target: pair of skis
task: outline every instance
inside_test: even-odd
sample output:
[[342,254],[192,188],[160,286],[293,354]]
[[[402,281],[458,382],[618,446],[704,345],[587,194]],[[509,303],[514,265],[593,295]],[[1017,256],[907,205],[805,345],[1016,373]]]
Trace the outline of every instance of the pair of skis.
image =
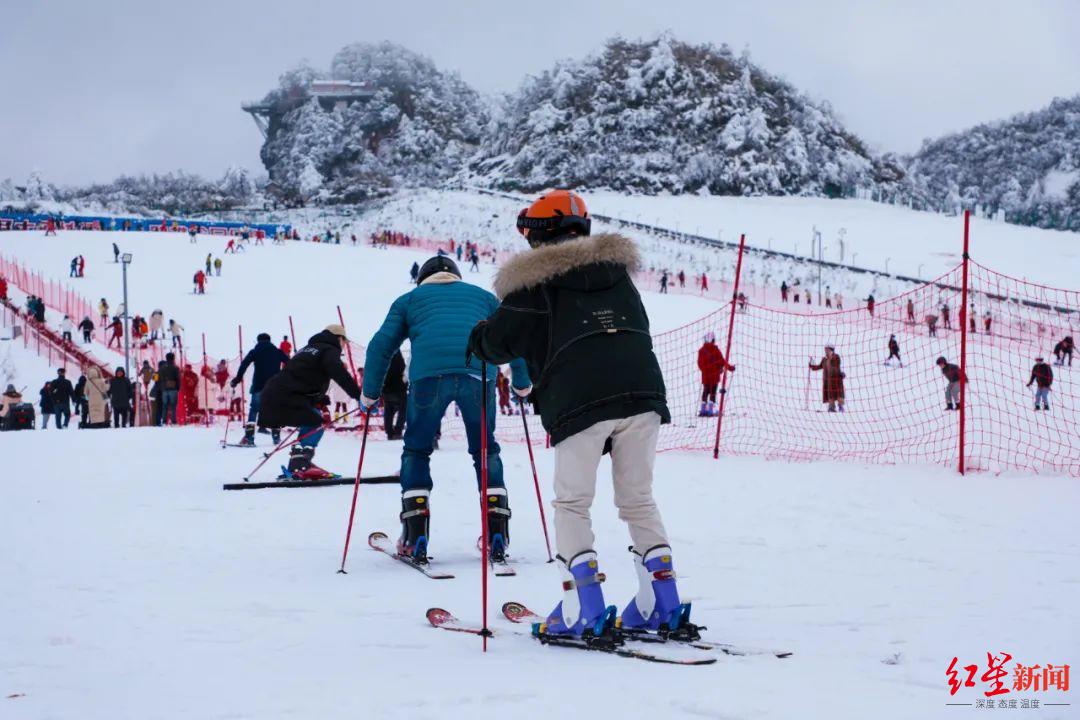
[[[695,653],[690,656],[644,650],[637,647],[627,647],[626,642],[691,648],[695,650],[714,651],[731,656],[771,655],[777,658],[788,658],[792,652],[746,648],[724,643],[716,643],[700,640],[681,639],[654,631],[618,628],[610,634],[595,638],[544,634],[531,631],[527,636],[539,640],[541,644],[604,653],[656,663],[694,666],[714,664],[718,659],[716,655],[699,656]],[[430,608],[426,614],[427,620],[433,627],[450,631],[479,635],[498,633],[465,623],[446,610],[439,608]],[[545,618],[539,616],[521,603],[511,601],[502,605],[502,615],[512,623],[536,625],[544,622]],[[513,635],[524,637],[526,633],[512,632]]]
[[[432,567],[430,562],[418,562],[406,555],[399,554],[395,545],[385,533],[378,531],[369,534],[368,543],[370,547],[405,565],[414,569],[432,579],[438,580],[455,578],[453,574],[438,571]],[[507,560],[499,562],[492,562],[491,566],[495,575],[500,577],[515,576],[517,571]]]

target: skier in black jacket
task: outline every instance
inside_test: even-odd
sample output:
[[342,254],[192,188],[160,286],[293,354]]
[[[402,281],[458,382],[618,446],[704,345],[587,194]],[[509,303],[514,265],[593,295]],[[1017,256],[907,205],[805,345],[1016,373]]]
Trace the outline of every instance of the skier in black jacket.
[[548,617],[542,632],[578,635],[604,617],[605,609],[589,513],[595,491],[596,472],[602,453],[611,450],[615,495],[620,517],[628,523],[641,589],[622,614],[622,626],[657,628],[665,622],[690,630],[688,613],[683,614],[675,581],[669,542],[651,491],[659,426],[670,421],[664,380],[652,346],[648,317],[630,275],[640,267],[640,256],[634,242],[617,234],[589,236],[591,223],[583,200],[576,193],[557,189],[546,194],[519,215],[517,226],[533,248],[508,260],[496,277],[494,289],[503,302],[491,317],[477,325],[470,338],[470,350],[490,363],[501,364],[517,357],[525,358],[530,378],[536,378],[534,399],[555,448],[555,531],[565,596]]
[[280,372],[269,379],[262,390],[261,403],[258,422],[260,427],[275,428],[295,425],[298,429],[298,442],[291,447],[288,472],[299,479],[321,479],[332,475],[312,463],[315,449],[323,435],[324,414],[318,407],[325,406],[325,396],[332,379],[352,398],[359,401],[361,393],[356,381],[341,361],[342,344],[347,341],[343,326],[333,324],[309,339],[308,344],[293,355]]
[[56,416],[56,424],[58,429],[66,428],[70,422],[71,412],[71,403],[75,394],[73,385],[66,377],[66,371],[63,367],[57,370],[57,377],[51,381],[51,396],[54,412]]
[[406,365],[402,353],[398,349],[390,361],[389,368],[383,385],[384,427],[388,440],[402,439],[406,414],[406,399],[409,385],[405,378]]
[[[254,365],[254,370],[250,393],[249,413],[245,427],[245,435],[240,444],[254,445],[254,438],[261,402],[261,393],[269,379],[280,372],[281,368],[290,359],[283,351],[272,343],[270,335],[266,332],[258,334],[256,345],[247,353],[237,371],[236,375],[230,383],[233,388],[240,384],[248,367]],[[279,444],[279,428],[271,427],[274,445]]]

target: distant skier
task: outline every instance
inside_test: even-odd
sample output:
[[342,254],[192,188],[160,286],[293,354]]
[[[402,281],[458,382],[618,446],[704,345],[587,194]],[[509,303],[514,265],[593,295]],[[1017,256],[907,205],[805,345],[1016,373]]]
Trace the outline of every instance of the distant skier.
[[680,269],[677,275],[677,279],[679,284],[680,289],[685,288],[685,284],[686,278],[685,272],[681,269]]
[[291,356],[293,348],[288,336],[284,336],[278,347],[287,357]]
[[108,395],[113,414],[113,426],[117,428],[133,426],[132,410],[134,405],[135,394],[133,383],[127,378],[123,367],[117,367],[113,377],[108,383]]
[[[47,429],[49,418],[55,415],[55,406],[52,397],[52,387],[51,382],[46,381],[39,392],[39,406],[42,418],[42,430]],[[59,417],[57,417],[56,427],[60,429]]]
[[513,410],[511,403],[511,390],[510,381],[504,373],[500,372],[496,377],[496,387],[500,414],[505,415],[513,415]]
[[84,344],[89,344],[92,340],[92,334],[95,328],[94,322],[87,315],[80,323],[78,327],[81,330]]
[[908,298],[906,305],[907,321],[912,324],[916,323],[915,322],[915,308],[914,303],[912,298]]
[[107,326],[109,311],[109,306],[105,298],[101,298],[98,309],[100,317],[100,323],[102,327]]
[[478,265],[479,261],[479,255],[475,247],[472,250],[470,257],[470,271],[479,272],[479,267]]
[[1053,351],[1055,358],[1055,365],[1061,366],[1065,365],[1065,359],[1068,358],[1068,364],[1071,368],[1075,345],[1072,336],[1066,336],[1054,346]]
[[891,361],[894,357],[898,362],[900,368],[904,367],[900,355],[900,350],[898,342],[894,334],[891,334],[888,343],[888,348],[889,354],[884,364],[887,366],[891,366]]
[[959,366],[948,362],[944,356],[937,357],[936,363],[947,382],[945,393],[946,403],[947,401],[946,410],[960,410],[960,385],[963,374]]
[[164,363],[159,365],[160,401],[161,425],[167,425],[170,420],[173,425],[178,424],[177,414],[180,384],[180,369],[175,362],[175,355],[171,352],[166,354]]
[[709,286],[708,277],[706,273],[702,271],[700,286],[702,294],[709,292]]
[[702,389],[701,402],[699,417],[717,416],[717,389],[721,379],[721,375],[724,370],[734,372],[736,366],[729,364],[716,344],[715,333],[710,331],[705,334],[703,345],[699,349],[697,359],[697,365],[701,374]]
[[78,272],[77,276],[80,278],[84,277],[85,262],[85,258],[80,254],[77,258],[77,268]]
[[71,413],[71,403],[75,395],[73,385],[66,377],[66,371],[63,367],[57,370],[57,377],[50,382],[50,398],[56,418],[57,429],[63,429],[67,427],[70,421]]
[[117,244],[112,242],[112,247],[114,255],[114,263],[119,263],[120,259],[120,250]]
[[230,237],[227,242],[226,246],[222,254],[235,254],[236,250],[236,245],[234,237]]
[[781,282],[780,288],[781,298],[782,303],[788,303],[788,298],[789,286],[787,285],[786,280]]
[[943,303],[940,310],[940,313],[943,326],[946,329],[951,329],[951,324],[950,309],[948,303]]
[[215,272],[215,276],[221,276],[222,264],[222,259],[219,257],[214,259],[213,265]]
[[205,259],[205,274],[208,276],[212,275],[212,269],[213,265],[212,258],[212,254],[208,253]]
[[838,291],[835,296],[836,310],[843,310],[843,297]]
[[[253,365],[254,371],[251,385],[248,417],[244,429],[245,435],[240,444],[254,445],[256,426],[261,404],[261,394],[266,384],[272,377],[280,372],[283,365],[290,359],[280,348],[273,345],[269,334],[264,332],[258,334],[255,346],[246,354],[237,371],[236,375],[231,382],[233,389],[240,384],[248,367]],[[276,446],[280,441],[279,436],[280,426],[269,426]]]
[[288,468],[289,475],[302,480],[327,478],[333,475],[313,463],[314,452],[323,435],[323,425],[329,420],[318,407],[323,404],[331,379],[350,397],[359,401],[361,394],[355,380],[341,361],[342,344],[347,342],[344,328],[337,324],[332,324],[309,339],[308,344],[290,358],[283,369],[268,380],[262,390],[259,413],[259,426],[265,428],[297,427],[297,442],[291,447]]
[[970,309],[968,316],[969,320],[969,330],[971,334],[976,334],[976,317],[977,317],[975,309],[974,304],[971,304]]
[[938,316],[934,314],[929,314],[925,316],[925,320],[928,330],[929,337],[937,337],[937,328]]
[[169,321],[168,328],[171,338],[173,348],[182,348],[182,337],[184,330],[183,326],[171,319]]
[[202,270],[198,270],[193,279],[196,294],[205,294],[206,275]]
[[876,302],[873,294],[870,294],[866,301],[866,308],[871,318],[873,318],[875,309]]
[[992,316],[990,310],[986,310],[984,314],[983,322],[984,328],[984,332],[988,335],[992,334]]
[[416,284],[420,268],[418,262],[414,262],[410,270],[410,276],[412,284]]
[[662,294],[667,294],[668,290],[668,274],[666,270],[664,270],[661,275],[659,292]]
[[118,349],[122,349],[123,345],[123,324],[118,316],[113,318],[111,325],[112,334],[107,343],[107,348],[112,348],[114,341],[116,344]]
[[46,218],[46,227],[44,235],[47,237],[51,235],[56,237],[56,221],[51,217]]
[[62,342],[73,343],[73,338],[74,324],[68,315],[65,314],[60,324]]
[[825,344],[824,349],[824,355],[818,363],[810,363],[809,368],[813,371],[823,371],[822,394],[822,402],[828,404],[828,412],[844,411],[844,402],[845,398],[844,385],[845,374],[841,369],[841,359],[832,344]]
[[[451,403],[456,403],[466,429],[468,451],[472,457],[478,489],[480,484],[481,454],[481,432],[487,435],[487,462],[489,473],[489,498],[497,498],[489,507],[491,555],[501,560],[509,543],[509,507],[504,482],[500,447],[494,436],[496,422],[494,381],[499,368],[494,365],[487,367],[488,397],[481,396],[480,362],[467,359],[468,337],[474,325],[495,311],[499,303],[491,292],[462,281],[459,267],[449,257],[436,255],[421,265],[418,286],[394,300],[382,324],[368,344],[361,411],[373,407],[384,390],[384,379],[395,353],[406,338],[410,341],[409,396],[400,474],[402,494],[402,533],[397,550],[419,562],[426,562],[429,535],[431,478],[430,461],[442,417]],[[518,395],[527,395],[531,385],[522,359],[512,362]],[[487,407],[486,428],[480,424],[481,402]]]
[[583,199],[569,190],[548,191],[518,217],[518,227],[533,248],[515,256],[500,269],[494,285],[504,302],[490,318],[472,331],[470,349],[493,364],[525,357],[533,377],[539,378],[535,392],[542,422],[555,447],[555,533],[563,597],[537,629],[543,635],[611,634],[615,622],[604,599],[590,514],[601,455],[611,450],[614,494],[620,517],[628,524],[640,587],[619,618],[621,628],[695,630],[679,597],[669,540],[652,492],[656,444],[661,425],[670,422],[665,386],[649,333],[649,320],[632,279],[642,260],[632,240],[617,234],[590,235],[591,223]]
[[159,337],[164,335],[163,328],[163,313],[160,309],[156,309],[151,313],[149,325],[150,337],[151,342],[156,341]]
[[78,277],[78,257],[73,257],[70,262],[70,266],[69,277],[72,278]]
[[194,225],[188,227],[189,241],[191,243],[197,243],[197,227]]
[[1030,378],[1026,386],[1030,388],[1033,382],[1036,384],[1035,402],[1034,409],[1038,412],[1041,399],[1043,411],[1049,411],[1049,406],[1048,399],[1053,381],[1053,372],[1051,366],[1044,361],[1043,357],[1035,357],[1035,364],[1032,369]]

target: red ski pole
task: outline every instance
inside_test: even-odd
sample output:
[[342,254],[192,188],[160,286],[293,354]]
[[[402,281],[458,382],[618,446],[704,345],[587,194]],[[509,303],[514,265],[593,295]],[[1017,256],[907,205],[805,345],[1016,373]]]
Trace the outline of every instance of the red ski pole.
[[341,566],[338,571],[339,574],[347,574],[345,568],[351,537],[351,533],[353,528],[356,505],[361,475],[366,449],[366,445],[370,423],[370,415],[372,410],[370,407],[365,414],[364,427],[362,437],[361,449],[354,484],[354,491],[349,516]]
[[480,478],[481,482],[480,495],[482,533],[481,540],[482,586],[482,634],[483,652],[487,651],[487,641],[491,633],[488,627],[488,581],[489,551],[489,528],[487,506],[488,482],[488,439],[487,406],[488,394],[487,363],[481,358],[481,377],[482,389],[480,419],[481,456],[480,465]]
[[518,397],[519,408],[522,418],[526,442],[528,450],[538,505],[547,551],[549,558],[548,563],[554,562],[551,550],[548,529],[546,525],[546,520],[534,457],[524,406],[524,398]]

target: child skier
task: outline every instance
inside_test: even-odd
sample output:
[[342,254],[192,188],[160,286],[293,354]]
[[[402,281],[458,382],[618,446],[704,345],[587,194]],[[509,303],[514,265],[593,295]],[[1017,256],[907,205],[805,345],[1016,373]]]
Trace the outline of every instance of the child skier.
[[631,239],[613,233],[590,236],[591,222],[584,201],[574,191],[552,190],[519,214],[517,226],[532,248],[511,258],[496,275],[495,290],[503,302],[492,316],[472,330],[469,349],[492,364],[524,357],[531,377],[540,378],[534,393],[542,421],[555,448],[555,535],[564,596],[536,631],[556,635],[606,634],[614,631],[616,607],[608,608],[604,600],[590,515],[600,457],[609,450],[612,456],[616,505],[629,527],[640,589],[621,614],[621,627],[655,629],[667,623],[673,632],[692,630],[686,606],[680,604],[669,541],[652,493],[653,471],[659,427],[670,420],[664,380],[652,347],[648,318],[631,275],[641,267],[640,254]]
[[888,343],[888,348],[889,354],[884,364],[887,366],[891,366],[891,360],[895,357],[899,365],[902,369],[903,365],[900,355],[899,345],[894,334],[891,334]]
[[960,385],[963,374],[959,366],[948,362],[944,356],[938,356],[936,363],[947,382],[945,393],[945,397],[947,402],[946,410],[960,410]]
[[1048,398],[1053,381],[1053,372],[1051,366],[1044,361],[1043,357],[1035,357],[1035,364],[1032,369],[1030,378],[1026,386],[1031,387],[1032,383],[1036,383],[1035,404],[1034,409],[1038,412],[1041,399],[1044,412],[1049,410]]
[[698,350],[697,364],[699,369],[703,388],[699,413],[700,417],[717,416],[717,388],[720,382],[722,371],[727,370],[733,372],[736,368],[727,362],[715,341],[715,333],[710,331],[706,333],[702,347]]

